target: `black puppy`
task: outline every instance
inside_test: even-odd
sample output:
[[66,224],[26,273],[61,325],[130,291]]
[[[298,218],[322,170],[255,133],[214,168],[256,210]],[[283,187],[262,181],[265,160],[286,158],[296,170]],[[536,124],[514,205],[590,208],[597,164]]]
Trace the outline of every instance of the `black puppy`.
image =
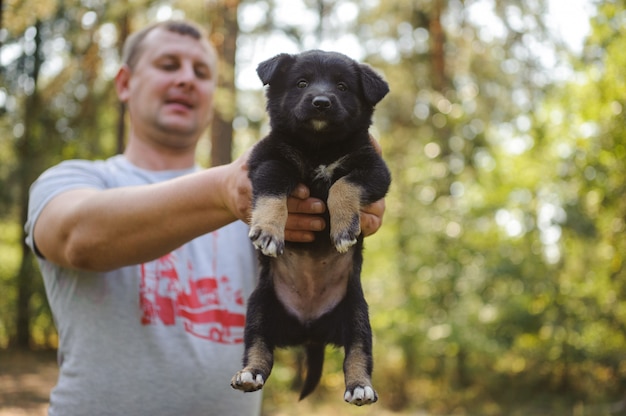
[[[274,347],[305,345],[308,369],[300,399],[304,398],[315,389],[321,377],[325,345],[344,346],[345,401],[359,405],[377,402],[377,395],[371,385],[372,359],[372,341],[367,306],[360,283],[363,239],[360,233],[360,208],[384,197],[390,184],[389,170],[371,142],[368,131],[374,107],[389,91],[387,83],[369,67],[358,63],[342,54],[315,50],[296,55],[281,54],[259,64],[257,72],[264,85],[269,84],[267,94],[271,133],[254,147],[248,162],[253,191],[253,206],[250,237],[260,254],[261,271],[259,284],[249,299],[244,337],[245,349],[243,361],[244,368],[232,378],[232,388],[250,392],[261,389],[272,371]],[[308,185],[312,195],[327,202],[326,223],[331,225],[310,243],[284,242],[284,231],[287,215],[287,198],[299,182]]]

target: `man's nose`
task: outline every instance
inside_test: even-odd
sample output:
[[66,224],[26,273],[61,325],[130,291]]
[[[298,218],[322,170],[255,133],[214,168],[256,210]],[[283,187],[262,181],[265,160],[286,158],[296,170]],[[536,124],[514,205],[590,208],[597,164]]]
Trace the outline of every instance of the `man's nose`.
[[177,85],[188,85],[194,82],[196,77],[195,72],[193,66],[189,63],[183,63],[177,72]]

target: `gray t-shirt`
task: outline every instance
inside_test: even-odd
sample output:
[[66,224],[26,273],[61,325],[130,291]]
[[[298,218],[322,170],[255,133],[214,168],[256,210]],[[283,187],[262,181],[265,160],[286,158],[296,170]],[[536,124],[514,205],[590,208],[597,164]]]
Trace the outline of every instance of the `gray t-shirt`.
[[[247,225],[238,221],[190,242],[157,260],[104,273],[68,270],[38,257],[48,298],[59,334],[59,380],[51,394],[49,412],[50,416],[97,415],[255,415],[260,413],[261,393],[243,394],[230,388],[230,378],[241,366],[246,300],[256,284],[256,257],[247,235]],[[26,243],[34,250],[33,227],[43,207],[55,196],[70,189],[85,188],[101,189],[155,183],[189,173],[196,170],[155,172],[140,169],[132,165],[121,155],[103,161],[66,161],[46,171],[31,187]]]

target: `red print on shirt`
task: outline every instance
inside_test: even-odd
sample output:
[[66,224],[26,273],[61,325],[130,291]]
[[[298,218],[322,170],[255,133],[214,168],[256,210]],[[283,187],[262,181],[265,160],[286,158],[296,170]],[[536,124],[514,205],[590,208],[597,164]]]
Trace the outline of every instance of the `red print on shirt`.
[[184,247],[157,260],[141,265],[140,304],[142,312],[141,322],[145,325],[161,322],[166,325],[174,325],[180,319],[186,331],[196,336],[221,343],[230,344],[242,342],[245,319],[245,305],[241,288],[234,288],[228,276],[215,277],[217,276],[195,277],[192,262],[186,256]]

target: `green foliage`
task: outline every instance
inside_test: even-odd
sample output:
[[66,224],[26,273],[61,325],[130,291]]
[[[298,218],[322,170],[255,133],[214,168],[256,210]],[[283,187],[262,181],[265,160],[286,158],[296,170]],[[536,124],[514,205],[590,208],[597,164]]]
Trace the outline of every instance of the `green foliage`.
[[[3,64],[0,68],[0,155],[0,225],[19,230],[17,234],[8,234],[13,240],[3,243],[10,247],[2,251],[2,255],[9,256],[0,269],[0,310],[7,312],[0,314],[0,346],[6,346],[11,342],[17,346],[31,345],[37,347],[56,346],[54,329],[42,284],[23,241],[22,229],[25,218],[28,188],[38,175],[48,167],[65,159],[78,158],[102,158],[115,154],[117,145],[116,124],[121,116],[112,83],[111,63],[117,59],[116,24],[130,13],[126,8],[108,7],[103,3],[93,3],[88,6],[80,2],[25,2],[12,2],[8,10],[8,23],[2,31],[3,53]],[[27,326],[20,327],[16,322],[27,322]],[[139,7],[150,2],[136,2]]]
[[[621,401],[626,382],[626,302],[625,240],[626,218],[626,34],[624,1],[597,2],[590,35],[581,56],[570,56],[545,19],[547,1],[398,1],[342,1],[306,2],[308,15],[319,18],[319,27],[308,34],[301,26],[282,23],[273,12],[274,1],[242,1],[240,8],[266,12],[258,22],[241,25],[242,62],[260,39],[278,27],[300,47],[316,47],[336,34],[356,33],[365,59],[386,75],[392,92],[377,108],[374,130],[394,175],[382,230],[367,239],[364,284],[375,335],[375,384],[381,396],[381,406],[393,409],[426,409],[431,413],[528,414],[610,413],[610,404]],[[22,16],[9,24],[4,45],[34,42],[32,28],[39,23],[43,40],[42,59],[51,65],[59,58],[63,65],[30,83],[35,58],[30,47],[1,71],[0,137],[0,167],[0,349],[13,337],[21,238],[19,178],[35,174],[59,160],[72,157],[103,158],[115,152],[118,114],[108,64],[116,59],[118,46],[106,33],[120,33],[119,25],[126,17],[137,23],[168,3],[156,3],[145,15],[116,3],[96,2],[92,10],[81,2],[47,3],[31,15],[12,9],[8,13]],[[265,123],[263,96],[258,90],[240,92],[235,123],[237,154],[261,136]],[[265,396],[269,407],[282,402],[299,371],[296,352],[280,352]],[[39,345],[55,345],[54,330],[40,282],[30,302],[32,339]],[[340,400],[342,351],[330,350],[318,397]],[[557,55],[561,68],[546,68],[543,55]],[[354,21],[345,22],[337,17],[347,10],[358,10]],[[195,2],[179,2],[178,6],[199,15]],[[72,24],[95,11],[95,23]],[[27,137],[32,157],[26,160],[21,147]]]
[[0,222],[0,295],[0,335],[0,349],[7,347],[9,336],[14,330],[15,311],[14,307],[17,297],[15,281],[15,276],[19,268],[20,248],[19,240],[20,232],[18,223]]

